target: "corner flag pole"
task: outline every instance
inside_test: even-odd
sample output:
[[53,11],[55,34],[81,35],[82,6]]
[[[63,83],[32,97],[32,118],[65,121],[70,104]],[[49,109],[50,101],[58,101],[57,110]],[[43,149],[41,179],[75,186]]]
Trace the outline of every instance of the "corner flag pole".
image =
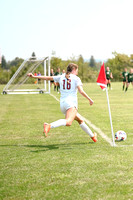
[[115,146],[115,142],[113,128],[112,121],[110,107],[109,101],[108,90],[106,86],[106,93],[108,105],[109,115],[110,120],[111,130],[112,134],[113,146]]
[[105,71],[104,62],[103,65],[101,67],[97,80],[97,84],[100,85],[101,89],[106,90],[106,93],[108,105],[109,115],[110,120],[111,130],[112,134],[113,146],[115,146],[115,142],[113,128],[111,114],[109,100],[108,92],[107,87],[107,83]]

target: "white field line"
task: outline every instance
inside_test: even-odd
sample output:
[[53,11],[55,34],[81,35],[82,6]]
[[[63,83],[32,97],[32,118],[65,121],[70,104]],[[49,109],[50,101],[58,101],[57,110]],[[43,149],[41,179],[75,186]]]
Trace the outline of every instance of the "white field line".
[[[88,120],[82,116],[83,120],[89,125],[89,127],[93,128],[102,138],[112,146],[113,146],[113,143],[111,139],[102,132],[100,128],[97,127]],[[57,97],[52,94],[49,95],[52,96],[56,101],[60,102],[60,101]],[[115,146],[117,146],[116,144]]]
[[49,95],[52,96],[56,101],[60,102],[60,101],[57,97],[52,94]]
[[[111,146],[114,146],[112,140],[102,132],[100,128],[97,127],[88,120],[87,119],[83,117],[84,121],[92,128],[98,133],[99,133],[99,135],[109,143],[110,143]],[[133,146],[133,145],[117,145],[115,142],[115,147],[122,147]]]
[[[89,121],[89,120],[82,116],[83,120],[89,125],[89,127],[93,128],[102,138],[112,146],[114,146],[112,141],[108,136],[103,133],[101,129],[97,127]],[[133,145],[117,145],[115,142],[115,147],[122,147],[129,146],[133,146]],[[56,101],[60,102],[60,101],[57,97],[52,94],[49,95],[52,96]]]
[[[112,146],[114,146],[112,141],[108,136],[103,133],[101,129],[97,127],[93,124],[87,119],[83,117],[84,121],[89,125],[89,127],[93,128],[102,138]],[[115,146],[117,146],[116,143]]]

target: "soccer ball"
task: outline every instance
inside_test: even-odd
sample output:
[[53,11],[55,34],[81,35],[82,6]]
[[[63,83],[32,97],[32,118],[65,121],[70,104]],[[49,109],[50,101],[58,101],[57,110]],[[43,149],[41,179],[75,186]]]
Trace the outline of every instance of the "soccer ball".
[[127,136],[125,132],[121,130],[120,130],[116,132],[115,135],[115,140],[118,141],[122,141],[126,140]]

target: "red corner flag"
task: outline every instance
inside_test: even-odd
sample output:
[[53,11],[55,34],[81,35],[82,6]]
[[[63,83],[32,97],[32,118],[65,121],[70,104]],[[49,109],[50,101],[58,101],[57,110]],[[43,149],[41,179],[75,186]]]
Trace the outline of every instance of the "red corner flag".
[[97,80],[97,84],[100,85],[101,88],[104,89],[107,87],[107,84],[105,71],[104,62],[103,65],[101,67]]

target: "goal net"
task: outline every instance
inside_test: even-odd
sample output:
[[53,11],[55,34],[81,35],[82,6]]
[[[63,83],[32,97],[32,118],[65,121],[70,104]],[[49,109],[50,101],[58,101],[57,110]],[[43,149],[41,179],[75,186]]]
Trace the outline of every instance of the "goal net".
[[44,81],[40,79],[32,79],[27,76],[27,74],[31,72],[32,73],[35,75],[42,75],[46,76],[46,75],[50,76],[50,62],[49,57],[42,58],[38,58],[32,57],[30,58],[23,61],[23,62],[17,70],[4,88],[3,90],[3,94],[33,94],[46,93],[50,93],[50,81]]

